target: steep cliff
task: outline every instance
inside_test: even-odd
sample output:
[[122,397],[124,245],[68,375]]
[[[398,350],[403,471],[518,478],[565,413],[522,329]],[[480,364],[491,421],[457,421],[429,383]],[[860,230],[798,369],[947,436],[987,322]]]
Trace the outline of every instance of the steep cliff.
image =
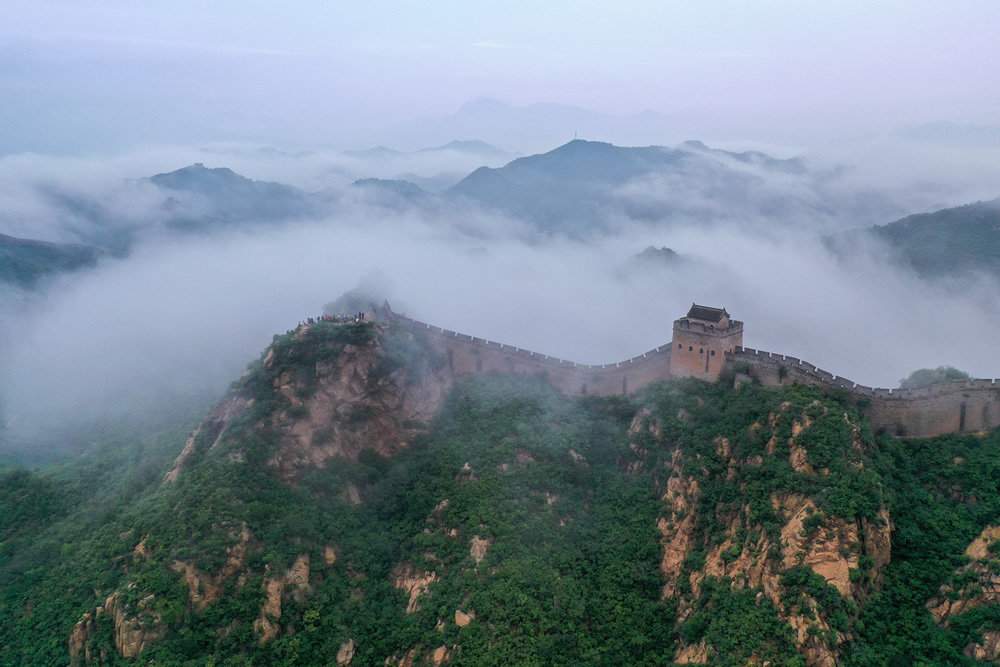
[[[58,641],[75,665],[213,661],[217,664],[625,664],[802,665],[967,664],[993,659],[1000,641],[993,556],[997,534],[982,530],[1000,513],[1000,436],[960,436],[919,442],[874,437],[852,397],[809,387],[712,384],[692,379],[655,384],[633,397],[562,397],[545,378],[484,372],[455,380],[444,358],[415,332],[376,323],[336,325],[321,323],[278,337],[186,440],[165,478],[93,529],[94,542],[65,547],[65,564],[81,562],[92,572],[79,603],[63,606]],[[17,628],[38,627],[35,597],[18,605]],[[54,569],[48,591],[59,589]]]
[[[662,394],[656,410],[638,412],[630,429],[633,450],[647,457],[659,450],[664,471],[664,515],[657,521],[663,547],[664,598],[676,602],[679,640],[673,660],[681,664],[708,663],[731,660],[770,661],[792,646],[811,665],[836,665],[841,658],[844,644],[851,641],[851,622],[879,582],[880,572],[891,560],[891,522],[867,453],[873,443],[863,439],[859,413],[802,391],[776,403],[740,407],[740,398],[760,400],[758,392],[740,390],[720,404],[717,390],[707,388],[687,398],[675,392]],[[723,628],[718,618],[724,608],[748,625],[745,629]],[[728,420],[705,420],[705,415],[717,409],[736,408]],[[853,487],[861,495],[853,498],[844,492]]]
[[275,468],[283,479],[293,480],[301,469],[323,465],[331,456],[355,462],[365,449],[388,457],[405,447],[435,414],[452,382],[451,375],[440,372],[443,364],[423,341],[417,341],[412,332],[373,323],[335,323],[323,321],[300,328],[275,340],[261,360],[251,366],[231,392],[192,435],[165,480],[173,483],[200,449],[228,449],[230,457],[260,456],[259,441],[267,441],[267,464]]

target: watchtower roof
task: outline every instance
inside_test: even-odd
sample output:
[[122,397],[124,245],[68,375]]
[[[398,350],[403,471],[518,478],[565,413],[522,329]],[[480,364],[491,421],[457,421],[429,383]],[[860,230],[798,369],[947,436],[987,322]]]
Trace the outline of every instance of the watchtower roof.
[[686,317],[709,322],[719,322],[724,318],[730,317],[724,308],[722,309],[699,305],[693,303]]

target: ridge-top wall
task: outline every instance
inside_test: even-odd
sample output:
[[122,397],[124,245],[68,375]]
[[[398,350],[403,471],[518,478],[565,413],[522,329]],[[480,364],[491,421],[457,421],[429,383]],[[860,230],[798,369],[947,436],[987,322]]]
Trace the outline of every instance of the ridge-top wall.
[[768,385],[802,384],[843,389],[869,401],[865,411],[874,429],[881,430],[895,436],[918,437],[930,437],[952,433],[984,431],[1000,427],[1000,380],[981,379],[944,383],[921,389],[886,389],[863,386],[796,358],[748,348],[737,348],[729,357],[730,364],[738,371],[740,362],[747,365],[753,376]]
[[631,393],[650,383],[670,376],[671,345],[667,344],[622,362],[600,365],[585,365],[432,326],[394,313],[392,320],[424,336],[446,357],[450,370],[457,375],[488,372],[514,373],[530,375],[545,374],[549,383],[561,392],[569,396],[592,395],[606,396]]
[[[931,437],[952,433],[984,431],[1000,427],[1000,380],[972,380],[947,383],[916,390],[886,389],[863,386],[794,357],[738,346],[724,357],[729,370],[744,370],[764,384],[773,386],[799,384],[842,389],[858,397],[873,428],[898,437]],[[605,396],[632,393],[653,382],[673,377],[671,362],[672,342],[625,361],[601,365],[584,365],[436,327],[387,311],[391,320],[427,338],[446,359],[450,370],[455,376],[492,371],[533,375],[543,374],[553,387],[568,396],[593,395]]]

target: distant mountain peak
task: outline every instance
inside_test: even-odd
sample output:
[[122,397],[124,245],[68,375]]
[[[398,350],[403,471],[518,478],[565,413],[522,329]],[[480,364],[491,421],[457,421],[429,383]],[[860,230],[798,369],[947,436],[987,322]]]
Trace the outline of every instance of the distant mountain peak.
[[206,178],[210,178],[216,181],[242,182],[251,180],[237,174],[227,167],[213,168],[206,168],[204,163],[199,162],[170,172],[157,174],[149,178],[154,184],[171,189],[188,189],[191,184],[202,181]]

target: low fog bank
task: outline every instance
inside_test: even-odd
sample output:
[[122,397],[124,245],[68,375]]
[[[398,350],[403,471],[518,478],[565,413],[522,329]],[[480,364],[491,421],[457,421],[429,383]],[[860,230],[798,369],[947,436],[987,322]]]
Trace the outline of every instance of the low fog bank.
[[0,233],[20,238],[62,243],[114,244],[114,239],[134,235],[153,241],[170,215],[164,203],[170,194],[146,179],[199,163],[209,169],[227,168],[241,176],[257,181],[276,182],[310,193],[323,193],[333,200],[342,197],[349,201],[358,197],[350,186],[360,179],[409,179],[431,191],[446,188],[481,166],[499,167],[516,156],[502,152],[480,152],[445,148],[384,156],[353,156],[333,151],[284,151],[268,147],[233,144],[213,144],[209,146],[172,146],[154,147],[120,155],[65,158],[27,153],[0,157]]
[[[1000,197],[1000,146],[973,148],[905,141],[896,137],[881,137],[811,150],[737,142],[684,149],[713,157],[682,170],[647,173],[620,186],[609,186],[607,212],[609,220],[595,228],[615,233],[614,216],[659,224],[692,218],[738,222],[766,234],[792,225],[823,234],[889,222],[910,214]],[[348,216],[356,200],[374,197],[351,185],[361,179],[409,179],[431,192],[438,192],[482,166],[500,167],[516,157],[503,151],[443,148],[409,152],[363,151],[353,154],[329,151],[290,151],[256,145],[216,144],[204,146],[158,146],[120,155],[69,159],[30,154],[0,156],[0,234],[43,241],[91,244],[118,252],[137,242],[159,242],[182,213],[209,220],[220,212],[210,206],[199,209],[197,197],[182,201],[180,210],[167,201],[172,192],[157,187],[146,178],[201,162],[209,169],[225,167],[248,179],[286,184],[320,200],[309,200],[324,210]],[[800,166],[772,167],[766,157],[739,160],[725,155],[724,150],[740,152],[754,147],[782,160],[801,155]],[[455,201],[421,200],[415,204],[438,209],[456,207]],[[467,217],[464,210],[438,211],[444,219]],[[571,214],[573,200],[557,204]],[[589,193],[592,184],[577,185]]]
[[[162,404],[219,395],[278,333],[284,333],[375,272],[382,274],[390,304],[408,315],[453,330],[581,363],[604,364],[623,360],[670,342],[672,321],[686,313],[692,302],[723,307],[745,324],[745,346],[795,356],[865,385],[894,387],[915,368],[952,365],[979,377],[1000,376],[996,362],[1000,285],[986,277],[930,285],[890,265],[879,247],[860,250],[848,265],[832,258],[809,225],[780,227],[760,211],[736,210],[695,191],[680,206],[716,205],[716,221],[711,227],[680,217],[669,229],[620,219],[614,232],[579,241],[534,233],[523,223],[469,207],[386,207],[349,185],[372,160],[316,153],[286,154],[229,147],[212,154],[197,149],[167,148],[105,159],[60,160],[30,155],[0,158],[0,233],[54,241],[76,241],[93,226],[133,230],[140,238],[127,258],[107,257],[96,270],[63,276],[46,291],[30,294],[9,288],[0,289],[0,426],[9,421],[11,431],[114,414],[154,413]],[[277,225],[222,227],[187,236],[156,233],[162,194],[137,177],[168,171],[195,162],[228,167],[249,178],[285,182],[310,191],[332,188],[340,199],[335,217]],[[972,162],[961,166],[958,154],[943,154],[935,169],[927,152],[909,166],[872,148],[871,161],[846,173],[851,197],[889,193],[900,205],[932,207],[932,200],[952,204],[989,196],[1000,159],[988,150],[967,154]],[[682,261],[629,268],[629,259],[649,245],[677,250]],[[799,178],[761,182],[762,195],[777,200],[805,195]],[[96,215],[67,216],[52,192],[98,204]],[[457,165],[446,155],[434,154],[421,166],[429,176]],[[631,184],[631,197],[661,197],[665,188],[652,182]],[[389,176],[401,163],[371,171],[363,175]],[[832,211],[829,220],[844,220],[843,211]]]
[[[143,248],[128,258],[61,282],[46,297],[4,319],[0,349],[0,396],[12,427],[145,409],[162,397],[220,394],[278,333],[284,333],[377,270],[389,286],[383,296],[410,316],[450,329],[582,363],[608,363],[624,360],[670,341],[672,320],[684,315],[692,302],[724,307],[745,323],[745,346],[796,356],[863,384],[893,387],[914,369],[950,364],[983,378],[1000,375],[995,362],[999,286],[984,279],[956,291],[923,283],[866,255],[848,269],[829,256],[819,242],[805,236],[766,241],[735,228],[684,228],[667,233],[636,227],[596,244],[557,239],[527,244],[517,236],[471,237],[415,215],[365,217],[359,212],[354,219],[316,222],[249,234],[234,233]],[[669,246],[682,255],[681,263],[627,270],[628,259],[648,245]]]

